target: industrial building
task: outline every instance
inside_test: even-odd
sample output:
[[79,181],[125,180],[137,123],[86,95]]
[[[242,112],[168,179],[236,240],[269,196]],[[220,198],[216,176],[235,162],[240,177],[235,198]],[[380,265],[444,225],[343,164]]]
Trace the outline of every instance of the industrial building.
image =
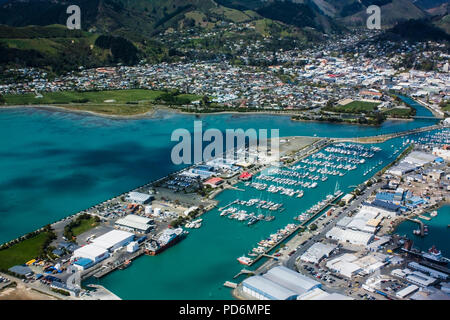
[[121,247],[125,246],[129,243],[134,240],[134,234],[132,233],[120,230],[113,230],[93,240],[92,241],[92,246],[106,250],[112,252],[117,249]]
[[326,237],[343,243],[349,243],[355,245],[367,246],[373,239],[374,235],[366,232],[352,230],[350,229],[343,229],[339,227],[334,227],[326,233]]
[[401,162],[404,162],[412,164],[421,167],[427,164],[434,162],[438,157],[428,153],[420,151],[413,151]]
[[416,270],[421,271],[425,273],[430,275],[432,277],[444,280],[447,280],[449,276],[447,275],[449,274],[444,273],[420,264],[416,262],[410,262],[408,265],[409,268]]
[[252,297],[262,300],[292,300],[297,299],[298,296],[317,288],[321,287],[320,283],[301,274],[283,266],[278,266],[271,269],[265,274],[261,276],[253,276],[246,279],[242,282],[243,291]]
[[148,194],[137,192],[131,192],[126,196],[125,200],[128,202],[144,205],[142,204],[146,204],[152,201],[154,197]]
[[83,271],[91,267],[95,264],[94,261],[88,258],[79,258],[75,260],[73,264],[78,270]]
[[301,261],[317,264],[318,263],[324,258],[329,256],[337,247],[336,245],[330,245],[324,244],[320,242],[316,242],[318,243],[315,243],[300,257]]
[[362,268],[354,262],[357,260],[357,257],[351,254],[345,254],[341,256],[327,262],[326,267],[334,272],[338,273],[348,278],[351,278],[361,272]]
[[392,275],[406,280],[411,283],[412,283],[421,287],[427,287],[433,284],[437,281],[437,279],[429,276],[421,272],[417,271],[413,271],[407,268],[403,269],[396,269],[391,272]]
[[278,284],[267,279],[262,276],[253,276],[248,278],[243,281],[243,292],[259,300],[295,300],[298,294]]
[[297,297],[297,300],[354,300],[354,299],[348,296],[342,294],[336,293],[328,293],[323,290],[319,288],[312,289],[314,290],[309,291],[304,294]]
[[348,204],[353,200],[355,196],[352,194],[350,193],[346,195],[340,200],[343,202],[347,205]]
[[115,225],[119,228],[126,231],[142,233],[147,233],[154,227],[153,222],[153,220],[148,218],[132,214],[130,214],[116,221]]
[[412,294],[418,290],[419,288],[419,287],[415,285],[411,285],[401,290],[396,293],[396,296],[402,299],[407,297],[407,296]]
[[93,264],[95,264],[109,257],[109,252],[105,249],[97,246],[93,244],[89,244],[89,245],[84,246],[74,251],[73,255],[72,256],[72,260],[77,260],[81,258],[83,258],[91,260]]
[[357,274],[370,274],[384,267],[388,262],[388,256],[384,254],[378,253],[371,253],[359,258],[352,254],[347,253],[327,262],[326,266],[327,268],[348,278],[351,278]]

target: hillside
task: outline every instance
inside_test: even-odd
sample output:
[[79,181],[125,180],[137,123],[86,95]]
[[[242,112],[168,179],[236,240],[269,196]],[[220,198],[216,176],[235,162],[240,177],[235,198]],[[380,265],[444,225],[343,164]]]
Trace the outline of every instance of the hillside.
[[39,67],[48,67],[51,72],[59,73],[76,69],[80,66],[91,67],[120,63],[133,64],[147,52],[145,56],[149,61],[157,62],[167,57],[167,49],[155,42],[147,42],[144,47],[141,43],[134,43],[120,37],[109,37],[106,42],[103,36],[79,30],[68,30],[65,26],[59,25],[15,27],[0,25],[0,64],[9,65]]
[[366,8],[372,4],[379,5],[381,9],[381,24],[382,28],[388,28],[400,22],[415,19],[423,19],[428,17],[427,13],[413,4],[410,0],[368,0],[362,1],[363,5],[362,9],[356,13],[345,16],[338,21],[350,26],[365,26],[367,18]]

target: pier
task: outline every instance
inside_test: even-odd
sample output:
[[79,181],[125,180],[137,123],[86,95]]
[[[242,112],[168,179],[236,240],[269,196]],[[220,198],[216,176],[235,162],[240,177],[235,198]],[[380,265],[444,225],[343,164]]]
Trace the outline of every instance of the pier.
[[[307,223],[317,216],[320,213],[328,207],[331,206],[333,206],[333,202],[334,202],[340,197],[343,195],[343,192],[341,191],[329,200],[324,204],[317,209],[314,210],[309,219],[305,220],[301,225],[303,225]],[[297,220],[297,217],[294,217],[295,220]]]
[[224,286],[230,288],[235,289],[237,286],[237,284],[233,282],[229,281],[226,281],[224,284]]
[[242,269],[239,273],[234,276],[233,279],[235,279],[244,274],[254,274],[254,271],[249,270],[245,269]]
[[420,228],[420,234],[423,238],[424,234],[424,226],[423,222],[418,219],[406,218],[408,220],[419,224]]
[[99,279],[120,268],[124,264],[126,260],[130,260],[131,261],[143,255],[144,251],[141,247],[139,250],[134,253],[131,254],[128,258],[123,261],[119,263],[114,263],[111,265],[104,265],[100,268],[95,270],[95,273],[91,274],[94,278]]
[[253,259],[248,264],[248,266],[251,266],[264,257],[275,259],[279,258],[268,254],[279,245],[298,231],[305,228],[305,225],[312,221],[318,215],[322,212],[340,197],[344,194],[341,190],[329,200],[323,205],[319,208],[315,210],[313,214],[306,220],[299,224],[290,232],[285,235],[278,241],[272,246],[268,248],[265,252],[260,254]]
[[386,134],[379,135],[370,137],[350,138],[335,138],[331,140],[334,142],[343,142],[364,143],[379,143],[384,142],[391,139],[408,135],[416,133],[419,133],[433,130],[442,128],[443,125],[437,124],[431,126],[423,127],[401,132]]

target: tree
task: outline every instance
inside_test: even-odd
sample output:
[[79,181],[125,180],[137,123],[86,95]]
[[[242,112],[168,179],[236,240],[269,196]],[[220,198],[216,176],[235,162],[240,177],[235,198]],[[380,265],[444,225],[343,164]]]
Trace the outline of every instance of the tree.
[[5,98],[1,95],[0,96],[0,104],[5,104],[6,102]]

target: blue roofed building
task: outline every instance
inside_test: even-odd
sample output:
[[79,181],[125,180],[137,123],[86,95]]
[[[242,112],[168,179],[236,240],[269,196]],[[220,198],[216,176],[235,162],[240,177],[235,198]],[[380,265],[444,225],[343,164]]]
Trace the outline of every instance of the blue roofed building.
[[388,192],[378,192],[376,195],[376,200],[386,201],[389,202],[393,202],[394,200],[394,193]]
[[411,208],[415,208],[425,203],[425,200],[422,198],[417,196],[413,196],[406,199],[405,204],[406,206]]
[[401,207],[400,205],[389,202],[384,201],[375,199],[370,205],[376,207],[389,211],[394,212],[397,214],[400,212]]
[[93,266],[95,262],[90,259],[86,258],[79,258],[73,263],[75,267],[82,271],[87,269]]

